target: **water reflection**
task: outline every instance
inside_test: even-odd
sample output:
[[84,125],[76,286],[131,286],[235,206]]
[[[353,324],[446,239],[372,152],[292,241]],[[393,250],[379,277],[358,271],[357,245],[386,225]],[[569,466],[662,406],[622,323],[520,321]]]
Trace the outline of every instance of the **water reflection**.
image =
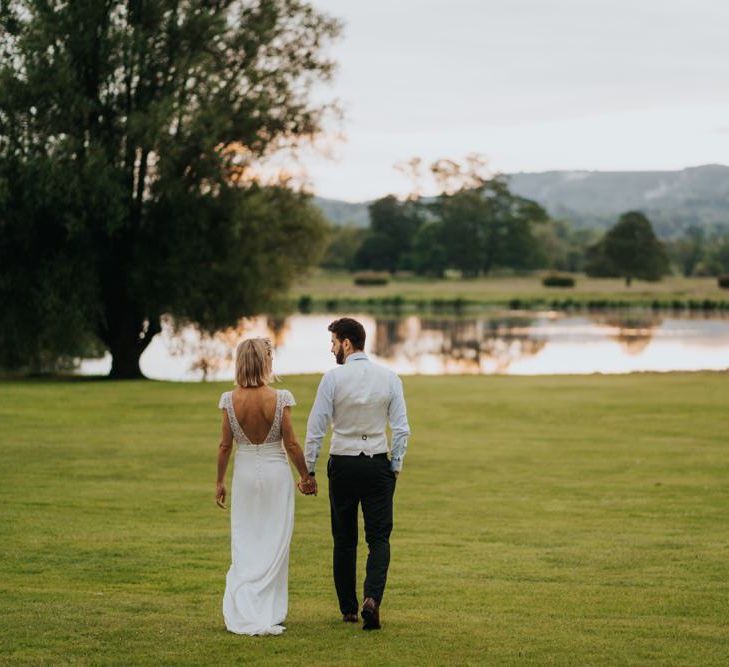
[[662,317],[653,312],[639,312],[633,313],[593,315],[591,319],[597,324],[604,327],[611,328],[614,332],[610,336],[619,342],[627,353],[631,355],[638,355],[644,351],[653,338],[654,329],[662,324]]
[[382,319],[376,320],[373,354],[404,372],[452,374],[457,373],[506,373],[515,359],[535,354],[544,347],[547,341],[538,340],[520,332],[527,331],[530,320],[524,318],[482,319],[436,319],[413,316],[400,319]]
[[[402,374],[539,374],[622,373],[635,371],[718,370],[729,368],[729,317],[660,315],[649,311],[578,314],[548,311],[536,313],[493,313],[475,317],[381,317],[351,314],[362,322],[367,332],[367,351],[377,360]],[[333,366],[327,327],[333,315],[293,315],[289,317],[260,317],[243,320],[235,327],[206,336],[190,326],[176,332],[171,320],[164,322],[162,333],[155,337],[141,360],[142,371],[149,377],[174,380],[233,379],[233,352],[238,341],[249,336],[269,336],[276,344],[275,367],[278,374],[319,373]],[[110,359],[82,362],[82,373],[108,373]]]

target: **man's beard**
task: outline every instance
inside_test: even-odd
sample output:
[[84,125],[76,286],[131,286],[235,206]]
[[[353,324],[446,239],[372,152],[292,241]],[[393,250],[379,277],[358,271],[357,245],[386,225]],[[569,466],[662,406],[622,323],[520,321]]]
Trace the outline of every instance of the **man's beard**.
[[345,357],[344,352],[340,347],[340,349],[335,355],[336,363],[339,365],[343,365],[345,362]]

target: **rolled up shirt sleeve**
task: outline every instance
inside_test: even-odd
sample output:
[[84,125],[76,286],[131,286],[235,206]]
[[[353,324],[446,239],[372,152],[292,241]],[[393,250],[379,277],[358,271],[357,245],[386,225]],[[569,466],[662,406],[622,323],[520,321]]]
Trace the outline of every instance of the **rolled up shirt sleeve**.
[[333,374],[328,373],[323,376],[318,388],[315,400],[308,418],[305,445],[305,459],[308,471],[312,474],[315,470],[316,464],[323,442],[333,418],[333,406],[335,383]]
[[393,374],[392,383],[392,395],[388,409],[388,418],[392,433],[391,462],[391,470],[398,472],[402,469],[403,459],[406,453],[408,440],[410,432],[404,395],[402,381],[397,375]]

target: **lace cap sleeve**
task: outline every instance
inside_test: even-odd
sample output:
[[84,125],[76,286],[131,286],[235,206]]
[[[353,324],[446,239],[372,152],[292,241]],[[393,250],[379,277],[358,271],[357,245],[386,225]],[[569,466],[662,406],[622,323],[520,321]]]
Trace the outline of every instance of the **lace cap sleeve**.
[[226,407],[226,396],[227,392],[223,392],[225,393],[222,393],[219,400],[218,407],[220,409],[225,409]]
[[288,390],[283,390],[281,399],[282,407],[290,407],[296,405],[296,401],[292,393]]

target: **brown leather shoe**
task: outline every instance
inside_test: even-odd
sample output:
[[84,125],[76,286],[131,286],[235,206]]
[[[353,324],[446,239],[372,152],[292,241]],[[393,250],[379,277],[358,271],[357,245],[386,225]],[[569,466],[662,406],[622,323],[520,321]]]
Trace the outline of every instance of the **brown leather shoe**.
[[353,613],[349,614],[343,614],[342,621],[348,623],[357,623],[358,621],[358,617],[357,613]]
[[363,630],[376,630],[381,628],[379,616],[379,604],[372,598],[369,597],[364,600],[361,612],[361,614],[363,621]]

